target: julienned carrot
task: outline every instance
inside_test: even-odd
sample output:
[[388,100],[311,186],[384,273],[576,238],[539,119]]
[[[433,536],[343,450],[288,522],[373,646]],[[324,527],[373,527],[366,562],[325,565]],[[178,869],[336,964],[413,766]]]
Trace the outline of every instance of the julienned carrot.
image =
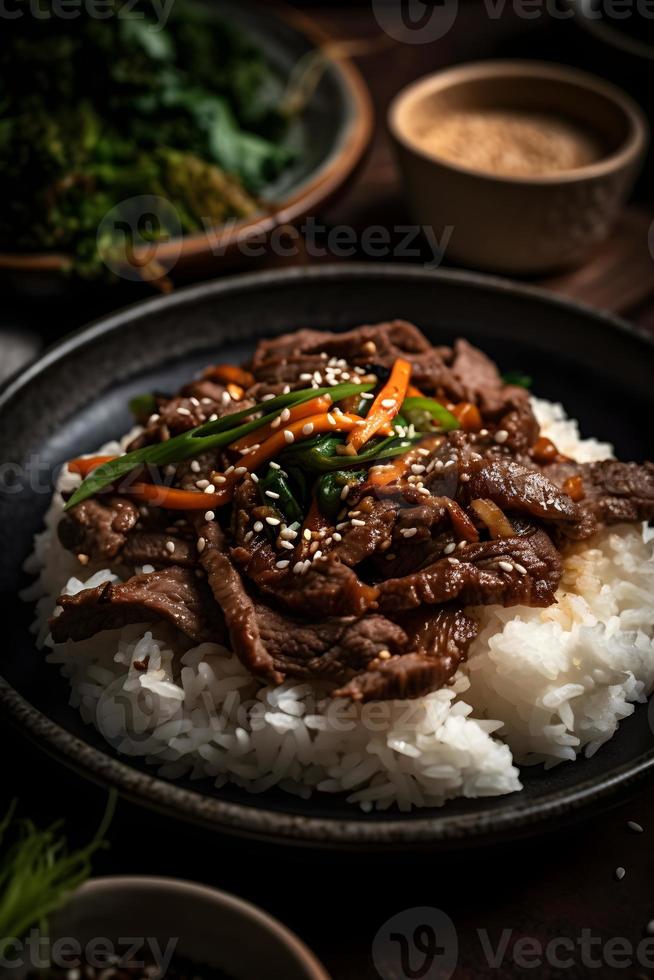
[[117,457],[114,456],[94,456],[96,457],[78,458],[68,461],[67,466],[69,471],[85,477],[91,472],[99,466],[112,461]]
[[366,421],[356,416],[335,412],[314,415],[300,419],[294,422],[284,423],[266,440],[239,460],[237,467],[228,476],[228,485],[232,484],[240,478],[239,469],[244,468],[251,472],[256,470],[279,454],[295,442],[326,432],[352,431],[359,423]]
[[[288,424],[315,414],[321,414],[328,411],[332,403],[331,395],[323,395],[285,410],[288,414],[284,422],[279,421],[274,426],[270,422],[232,444],[230,448],[239,451],[262,443],[273,434],[282,425],[288,428]],[[279,416],[284,416],[282,411]]]
[[255,382],[253,375],[249,372],[235,365],[229,364],[219,364],[221,365],[211,366],[204,371],[203,377],[212,380],[216,380],[225,383],[234,383],[246,389],[252,386]]
[[368,481],[371,485],[376,487],[385,486],[402,478],[408,470],[409,464],[405,457],[401,456],[386,464],[374,466],[370,469]]
[[231,500],[233,487],[213,493],[177,489],[155,484],[141,483],[135,483],[120,489],[120,493],[133,499],[156,506],[171,510],[208,510],[225,505]]
[[400,358],[395,361],[389,378],[373,401],[363,426],[359,426],[352,430],[347,440],[347,444],[357,451],[385,425],[391,422],[399,412],[405,397],[412,370],[411,364],[405,360]]

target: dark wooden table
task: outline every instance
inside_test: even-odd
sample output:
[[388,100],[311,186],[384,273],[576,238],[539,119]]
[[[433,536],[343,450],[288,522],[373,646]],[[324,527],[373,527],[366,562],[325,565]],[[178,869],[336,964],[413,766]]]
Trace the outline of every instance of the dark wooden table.
[[[408,858],[338,856],[226,840],[121,802],[110,834],[111,848],[97,857],[97,873],[155,873],[206,881],[256,902],[283,920],[313,947],[337,980],[365,980],[379,977],[372,955],[374,938],[390,916],[423,906],[440,910],[452,919],[458,938],[457,978],[504,977],[654,977],[654,939],[637,953],[639,943],[647,942],[646,924],[654,918],[654,789],[643,788],[602,815],[589,816],[561,832],[486,849]],[[355,184],[320,217],[331,225],[392,227],[407,221],[401,189],[383,124],[385,109],[393,93],[409,80],[445,64],[496,54],[548,53],[556,60],[574,60],[562,53],[578,50],[570,34],[552,36],[551,25],[521,20],[512,14],[490,21],[481,3],[462,3],[455,29],[435,45],[394,45],[358,60],[373,93],[378,122],[372,151]],[[650,206],[641,199],[624,215],[611,241],[583,269],[548,283],[553,288],[602,307],[623,311],[654,330],[654,269],[647,245]],[[75,840],[90,834],[100,817],[105,792],[59,766],[0,723],[3,775],[0,805],[19,795],[22,810],[42,822],[65,815]],[[114,301],[98,298],[79,303],[4,305],[0,349],[5,372],[38,346],[126,298],[122,295]],[[368,5],[314,6],[311,12],[336,38],[376,38],[380,31]],[[538,946],[514,946],[519,939],[532,939],[543,948],[553,940],[549,955],[538,954]],[[504,950],[498,966],[490,966],[485,948]],[[409,936],[421,915],[409,912],[404,928]],[[627,828],[627,820],[639,821],[645,832],[638,835]],[[622,881],[614,877],[617,866],[627,869]]]

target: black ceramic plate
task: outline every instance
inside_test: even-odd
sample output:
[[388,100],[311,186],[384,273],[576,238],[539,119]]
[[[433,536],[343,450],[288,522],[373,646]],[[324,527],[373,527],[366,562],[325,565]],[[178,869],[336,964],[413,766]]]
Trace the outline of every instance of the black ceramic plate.
[[35,471],[37,461],[42,484],[60,462],[92,449],[129,427],[128,397],[145,390],[171,388],[216,357],[241,361],[259,337],[304,326],[337,329],[400,316],[414,321],[438,344],[462,334],[488,351],[507,370],[518,368],[533,376],[535,393],[563,402],[581,422],[582,431],[614,442],[622,459],[652,456],[651,420],[654,413],[653,342],[624,323],[526,287],[461,273],[436,274],[411,267],[353,265],[257,274],[205,284],[119,312],[64,340],[4,389],[0,397],[0,461],[9,480],[8,460],[33,473],[20,493],[0,493],[1,584],[6,603],[1,661],[0,701],[5,712],[44,747],[89,776],[113,784],[136,801],[224,830],[276,840],[348,847],[410,846],[475,841],[550,826],[552,821],[608,799],[654,767],[652,736],[645,706],[624,722],[615,738],[589,760],[525,772],[523,793],[491,799],[454,801],[438,810],[363,815],[340,799],[316,797],[308,803],[278,792],[254,797],[232,786],[217,792],[201,784],[168,783],[113,753],[67,704],[67,689],[54,668],[46,666],[27,629],[32,610],[16,600],[16,591],[28,581],[20,570],[48,503],[48,492],[38,492]]

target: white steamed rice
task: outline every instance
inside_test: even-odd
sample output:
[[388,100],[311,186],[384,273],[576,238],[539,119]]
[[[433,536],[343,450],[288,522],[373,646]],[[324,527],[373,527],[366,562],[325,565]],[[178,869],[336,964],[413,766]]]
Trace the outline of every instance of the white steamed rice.
[[[71,685],[71,703],[120,754],[143,757],[165,778],[211,779],[217,788],[230,781],[256,793],[276,786],[306,798],[314,791],[348,794],[348,800],[366,810],[434,806],[454,797],[494,796],[521,790],[518,764],[543,763],[548,766],[594,753],[654,687],[654,534],[641,525],[613,527],[567,554],[558,605],[545,609],[487,607],[475,609],[483,628],[471,649],[469,662],[452,686],[415,701],[375,703],[362,707],[327,699],[319,689],[295,681],[274,689],[255,682],[233,653],[216,644],[191,645],[165,624],[146,624],[110,631],[84,642],[53,645],[46,626],[57,596],[118,579],[121,572],[88,565],[81,580],[79,562],[59,545],[55,532],[63,500],[57,492],[26,568],[39,577],[23,596],[38,602],[34,630]],[[561,406],[534,399],[535,409],[544,431],[564,453],[582,461],[608,458],[613,448],[592,439],[580,440],[577,423],[566,418]],[[76,485],[79,478],[63,473],[57,491]],[[112,442],[101,452],[118,453],[122,445]],[[150,657],[145,672],[133,664]]]

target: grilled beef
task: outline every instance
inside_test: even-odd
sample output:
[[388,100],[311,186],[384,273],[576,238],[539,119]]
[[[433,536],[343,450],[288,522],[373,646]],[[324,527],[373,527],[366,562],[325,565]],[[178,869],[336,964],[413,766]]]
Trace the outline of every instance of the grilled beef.
[[[231,507],[182,513],[133,504],[115,492],[83,502],[63,517],[58,531],[62,545],[78,555],[123,569],[149,564],[161,571],[59,598],[61,613],[51,621],[54,640],[80,639],[122,624],[159,619],[172,623],[195,642],[226,639],[252,674],[273,685],[291,677],[324,682],[335,696],[361,701],[419,696],[450,682],[479,629],[462,607],[488,604],[546,606],[555,603],[567,541],[588,539],[601,524],[654,519],[654,464],[562,462],[555,449],[548,466],[537,466],[539,428],[526,390],[505,384],[493,362],[463,339],[448,347],[433,347],[413,325],[399,320],[340,333],[306,330],[260,342],[249,368],[254,382],[248,390],[205,378],[191,382],[172,397],[156,396],[156,411],[130,448],[162,441],[216,416],[221,417],[285,391],[359,380],[383,384],[398,356],[412,365],[411,383],[442,402],[473,402],[481,417],[480,431],[431,432],[399,457],[370,467],[339,497],[340,483],[325,515],[309,504],[321,469],[304,473],[300,454],[287,456],[290,482],[296,481],[298,502],[262,493],[256,478],[238,470],[241,455],[228,446],[179,463],[173,478],[175,487],[198,492],[212,482],[225,484],[229,473],[238,474]],[[358,467],[345,446],[334,445],[328,453],[344,451],[337,468]],[[348,411],[366,414],[356,398],[344,404]],[[415,438],[406,418],[402,438]],[[230,377],[224,369],[214,369],[214,377]]]
[[205,583],[198,580],[192,571],[172,566],[165,570],[132,577],[124,583],[107,583],[80,592],[73,596],[63,595],[58,598],[58,606],[62,611],[51,620],[51,634],[56,643],[70,639],[80,641],[104,630],[119,628],[129,624],[162,619],[170,623],[195,642],[224,642],[225,632],[222,618]]

